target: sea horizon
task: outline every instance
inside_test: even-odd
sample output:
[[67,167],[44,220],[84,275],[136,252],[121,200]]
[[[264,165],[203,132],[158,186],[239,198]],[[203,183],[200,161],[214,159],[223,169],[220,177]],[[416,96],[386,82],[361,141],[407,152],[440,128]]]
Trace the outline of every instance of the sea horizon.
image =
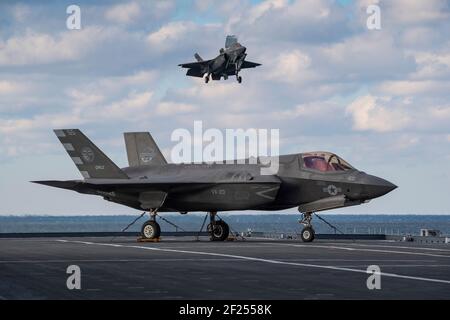
[[[317,233],[335,233],[334,229],[322,221],[319,217],[323,218],[344,233],[377,234],[385,234],[402,235],[407,234],[418,235],[421,229],[429,229],[438,230],[444,235],[450,235],[450,215],[438,214],[353,214],[319,213],[318,217],[313,217],[313,224]],[[139,214],[109,215],[94,214],[90,215],[0,215],[0,233],[59,232],[119,232],[139,216]],[[301,214],[281,213],[250,214],[246,213],[219,213],[218,216],[226,221],[234,231],[241,232],[251,231],[286,233],[297,233],[301,230],[301,226],[298,222]],[[184,215],[173,213],[162,213],[161,217],[179,226],[178,230],[162,219],[157,219],[163,231],[199,231],[206,216],[206,213],[195,213]],[[139,231],[143,223],[149,216],[143,215],[134,225],[130,227],[129,231]]]

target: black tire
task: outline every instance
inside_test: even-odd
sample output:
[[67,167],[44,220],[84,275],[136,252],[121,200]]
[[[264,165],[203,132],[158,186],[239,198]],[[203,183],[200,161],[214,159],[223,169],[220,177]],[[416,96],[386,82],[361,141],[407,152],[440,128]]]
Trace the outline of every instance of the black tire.
[[206,85],[209,81],[209,76],[206,76],[205,79],[205,80]]
[[215,222],[214,226],[213,227],[210,223],[208,226],[208,230],[210,234],[210,237],[211,241],[224,241],[228,238],[229,234],[229,225],[222,220],[220,220]]
[[155,239],[160,237],[161,230],[159,224],[155,221],[149,220],[143,224],[141,231],[141,234],[142,238],[147,239]]
[[242,78],[240,75],[237,79],[238,83],[242,83]]
[[311,242],[313,241],[315,237],[315,233],[313,228],[311,227],[305,227],[301,232],[301,238],[303,241],[304,242]]

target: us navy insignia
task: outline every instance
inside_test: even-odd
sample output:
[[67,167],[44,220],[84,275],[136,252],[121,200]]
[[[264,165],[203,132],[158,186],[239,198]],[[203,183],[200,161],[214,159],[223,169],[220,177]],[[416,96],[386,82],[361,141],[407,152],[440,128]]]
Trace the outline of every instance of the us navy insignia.
[[331,196],[335,196],[342,191],[342,189],[337,187],[334,185],[329,185],[325,188],[323,188],[323,192],[330,194]]

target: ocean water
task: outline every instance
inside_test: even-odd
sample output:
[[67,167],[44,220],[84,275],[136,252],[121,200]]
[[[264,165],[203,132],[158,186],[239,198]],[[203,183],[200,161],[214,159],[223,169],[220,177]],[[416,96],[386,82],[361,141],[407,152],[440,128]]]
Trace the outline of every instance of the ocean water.
[[[439,230],[445,235],[450,235],[450,215],[333,215],[321,214],[320,216],[345,233],[376,234],[405,234],[418,235],[421,228],[435,229]],[[96,215],[94,216],[0,216],[0,233],[29,232],[77,232],[120,231],[137,217],[127,215],[121,216]],[[249,215],[237,214],[224,214],[220,215],[231,227],[233,231],[239,232],[248,231],[272,232],[295,233],[300,231],[301,227],[298,222],[299,215],[282,214]],[[199,231],[205,216],[196,214],[181,215],[161,214],[164,218],[179,226],[180,230]],[[312,220],[317,233],[334,233],[333,229],[316,217]],[[162,220],[157,218],[163,231],[176,231],[176,228]],[[144,216],[133,225],[128,231],[138,231],[143,223],[148,217]]]

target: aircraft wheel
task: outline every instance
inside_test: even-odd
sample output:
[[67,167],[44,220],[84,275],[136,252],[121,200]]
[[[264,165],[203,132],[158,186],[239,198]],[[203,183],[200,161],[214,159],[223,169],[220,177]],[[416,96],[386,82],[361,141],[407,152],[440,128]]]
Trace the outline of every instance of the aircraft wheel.
[[209,224],[208,226],[208,230],[210,234],[211,238],[210,237],[211,241],[223,241],[227,239],[229,235],[229,226],[223,220],[219,220],[213,225]]
[[142,227],[141,232],[142,237],[146,239],[152,239],[159,238],[161,232],[159,224],[155,221],[150,220],[146,222],[145,222]]
[[242,83],[242,77],[240,76],[239,75],[237,79],[238,83]]
[[315,237],[315,233],[313,228],[311,227],[305,227],[301,232],[301,237],[304,243],[305,242],[311,242],[313,241]]
[[209,81],[209,76],[206,76],[205,79],[205,80],[206,85]]

